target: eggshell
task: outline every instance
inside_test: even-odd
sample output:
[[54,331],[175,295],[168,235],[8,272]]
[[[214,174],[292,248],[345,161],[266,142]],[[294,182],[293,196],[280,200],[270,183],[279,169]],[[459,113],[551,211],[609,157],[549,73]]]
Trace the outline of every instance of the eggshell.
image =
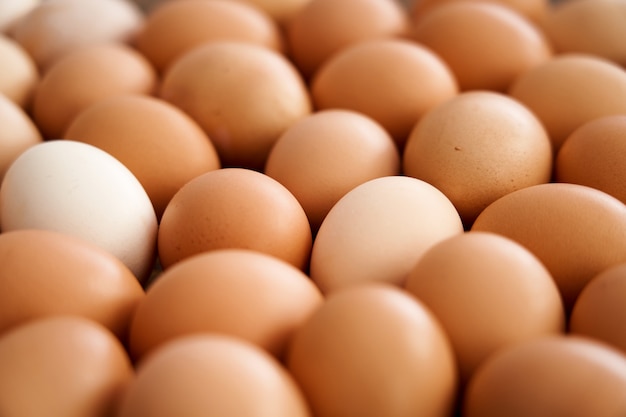
[[626,411],[626,357],[606,345],[584,338],[556,336],[537,339],[511,347],[495,354],[478,371],[467,390],[463,415],[469,417],[521,416],[552,417],[557,415],[574,417],[593,416],[601,417],[623,415]]
[[0,32],[8,33],[18,21],[28,14],[32,10],[40,4],[42,0],[3,0],[0,4]]
[[478,217],[473,225],[472,230],[494,232],[513,239],[534,253],[547,268],[558,286],[568,312],[582,288],[599,272],[613,265],[626,261],[626,206],[614,197],[595,189],[581,185],[550,183],[532,186],[510,193],[489,205]]
[[362,114],[346,110],[326,110],[314,113],[293,124],[277,141],[271,150],[267,160],[264,172],[284,185],[298,200],[305,211],[313,229],[317,230],[327,213],[342,196],[356,186],[371,179],[400,174],[400,155],[391,136],[374,120]]
[[137,95],[122,95],[99,101],[88,107],[75,117],[63,136],[67,139],[84,142],[95,146],[109,153],[125,165],[136,177],[145,189],[153,204],[156,213],[159,218],[172,197],[184,184],[199,175],[212,170],[219,169],[221,165],[215,148],[209,138],[193,119],[176,107],[163,100],[147,96]]
[[23,108],[28,108],[34,91],[39,81],[39,73],[32,59],[22,47],[10,38],[0,35],[0,62],[2,62],[2,71],[0,71],[0,92],[7,97]]
[[552,55],[551,46],[541,31],[524,17],[507,6],[491,2],[456,1],[443,4],[424,15],[411,27],[410,37],[433,51],[444,60],[454,75],[462,91],[482,89],[505,92],[516,78],[527,71],[547,61]]
[[157,5],[149,14],[142,29],[137,36],[136,45],[140,52],[145,55],[159,71],[164,71],[169,64],[184,53],[194,47],[211,41],[224,40],[247,42],[269,48],[278,51],[282,51],[283,45],[282,35],[276,24],[267,14],[247,3],[222,0],[207,1],[203,0],[176,1],[164,2]]
[[194,48],[175,61],[165,74],[160,90],[160,96],[183,110],[196,120],[214,142],[223,165],[257,169],[262,169],[271,147],[282,133],[292,124],[311,112],[311,104],[307,89],[297,70],[283,55],[257,45],[226,41],[212,43]]
[[139,364],[136,377],[128,387],[124,395],[118,417],[170,417],[174,415],[193,417],[210,416],[271,417],[306,417],[310,415],[306,402],[292,378],[274,358],[255,346],[240,340],[224,336],[206,334],[189,336],[167,343]]
[[9,168],[0,187],[0,227],[3,232],[31,228],[57,231],[79,237],[93,243],[116,256],[142,281],[151,273],[154,261],[157,230],[156,216],[149,198],[139,182],[123,164],[106,152],[91,145],[69,140],[44,142],[31,147],[20,155]]
[[163,272],[148,289],[146,298],[140,304],[133,318],[130,345],[134,357],[139,358],[170,340],[192,333],[221,333],[244,339],[281,358],[294,330],[322,303],[321,293],[303,272],[291,265],[274,257],[254,251],[234,249],[210,251],[185,259]]
[[82,48],[60,59],[52,68],[44,74],[35,92],[33,100],[33,118],[45,137],[51,139],[59,139],[77,115],[89,106],[100,100],[124,94],[149,94],[155,90],[157,81],[155,71],[144,57],[134,50],[120,44],[107,44]]
[[387,416],[449,416],[454,405],[457,383],[457,372],[452,351],[447,338],[437,321],[420,302],[399,289],[381,284],[366,284],[331,294],[326,301],[296,332],[289,351],[287,367],[302,389],[316,417],[336,416]]
[[557,54],[553,58],[521,75],[510,87],[509,94],[514,98],[520,101],[536,114],[546,128],[551,138],[555,152],[559,149],[563,142],[574,130],[592,119],[604,116],[626,113],[626,71],[615,63],[596,56],[581,54]]
[[467,226],[471,226],[476,217],[484,208],[497,199],[515,190],[550,181],[552,172],[552,149],[550,139],[543,125],[531,111],[519,102],[503,94],[483,90],[463,93],[439,105],[424,115],[418,122],[408,138],[403,154],[403,172],[407,175],[426,181],[441,190],[453,203]]
[[310,276],[323,291],[327,293],[346,287],[371,282],[382,282],[403,285],[407,276],[419,258],[433,245],[446,238],[463,232],[463,226],[457,211],[444,194],[433,186],[421,180],[400,176],[389,176],[370,180],[356,187],[343,196],[330,211],[324,220],[315,239],[311,255]]
[[18,327],[0,337],[0,408],[5,416],[93,417],[113,416],[121,391],[134,375],[131,364],[122,345],[112,334],[99,324],[83,318],[68,316],[56,316],[35,320]]
[[457,94],[458,88],[456,80],[444,61],[430,50],[413,42],[396,39],[376,39],[362,42],[344,49],[327,61],[318,71],[311,82],[311,93],[317,109],[341,108],[360,112],[376,120],[389,132],[400,149],[404,147],[405,140],[418,119],[427,111]]
[[552,2],[548,0],[420,0],[411,2],[410,12],[414,21],[418,21],[426,14],[432,10],[441,6],[452,3],[462,1],[482,2],[484,1],[499,5],[505,6],[534,23],[537,24],[544,18],[552,6]]
[[485,232],[469,232],[446,239],[434,246],[423,255],[411,271],[404,287],[419,299],[436,316],[450,340],[456,355],[462,381],[466,382],[485,359],[498,350],[519,342],[546,335],[562,333],[565,329],[565,315],[559,292],[550,274],[542,263],[527,249],[514,241],[499,235]]
[[106,327],[121,340],[125,340],[134,310],[144,295],[143,289],[130,270],[118,259],[101,248],[81,239],[66,234],[50,231],[32,229],[0,233],[0,261],[3,266],[0,270],[0,287],[4,288],[0,295],[0,335],[10,328],[35,318],[59,314],[78,315],[95,321]]
[[274,256],[302,269],[307,267],[312,241],[311,232],[305,212],[294,196],[277,181],[266,175],[252,170],[240,168],[225,168],[203,174],[186,183],[173,197],[162,216],[158,234],[158,254],[164,269],[190,256],[207,251],[230,248],[251,249]]
[[320,66],[331,56],[346,47],[366,40],[404,35],[408,28],[408,15],[399,3],[394,0],[311,0],[290,19],[286,29],[286,38],[288,42],[290,55],[300,70],[307,78],[313,75]]
[[132,2],[121,0],[45,0],[33,9],[16,24],[11,32],[15,40],[20,43],[34,60],[40,69],[44,71],[62,56],[86,46],[111,42],[130,42],[143,23],[143,15],[139,8]]

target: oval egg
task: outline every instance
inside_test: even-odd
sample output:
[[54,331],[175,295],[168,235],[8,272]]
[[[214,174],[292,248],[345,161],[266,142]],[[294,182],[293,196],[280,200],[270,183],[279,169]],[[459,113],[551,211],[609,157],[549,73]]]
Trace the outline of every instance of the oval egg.
[[0,71],[0,92],[24,109],[28,109],[31,103],[32,96],[39,81],[40,77],[37,67],[32,59],[20,45],[10,38],[0,35],[0,62],[2,62],[2,71]]

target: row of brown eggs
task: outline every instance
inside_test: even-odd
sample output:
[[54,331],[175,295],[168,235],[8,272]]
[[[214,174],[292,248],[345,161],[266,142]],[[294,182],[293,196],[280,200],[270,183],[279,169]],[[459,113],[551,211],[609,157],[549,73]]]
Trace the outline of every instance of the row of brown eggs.
[[626,414],[626,193],[623,163],[626,135],[625,0],[569,0],[554,6],[543,1],[417,1],[409,12],[394,0],[169,0],[142,10],[126,0],[5,0],[0,5],[0,229],[0,416],[291,416],[614,416]]

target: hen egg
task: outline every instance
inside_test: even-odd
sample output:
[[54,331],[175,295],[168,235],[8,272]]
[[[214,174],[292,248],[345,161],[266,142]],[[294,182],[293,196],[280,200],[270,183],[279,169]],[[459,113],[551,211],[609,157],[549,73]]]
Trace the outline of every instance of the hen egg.
[[244,3],[252,5],[266,13],[275,21],[280,25],[283,26],[311,0],[234,0]]
[[9,33],[17,22],[40,4],[42,0],[3,0],[0,4],[0,32]]
[[[502,5],[509,8],[534,23],[540,22],[548,12],[551,6],[551,2],[547,0],[486,0],[487,1],[494,4]],[[425,14],[438,7],[458,1],[468,1],[468,0],[420,0],[413,2],[411,13],[414,20],[419,21]],[[469,1],[481,2],[485,0],[470,0]]]
[[29,107],[33,93],[39,81],[39,73],[32,59],[20,45],[11,39],[4,36],[0,35],[0,62],[2,62],[2,69],[0,72],[0,92],[23,108],[27,109]]

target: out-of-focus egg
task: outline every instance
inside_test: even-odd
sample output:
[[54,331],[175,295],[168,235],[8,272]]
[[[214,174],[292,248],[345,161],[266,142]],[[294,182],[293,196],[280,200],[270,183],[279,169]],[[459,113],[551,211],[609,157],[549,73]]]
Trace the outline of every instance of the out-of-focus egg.
[[255,6],[265,12],[275,21],[282,26],[284,25],[307,4],[312,0],[236,0]]
[[0,32],[9,33],[14,25],[21,19],[40,4],[42,0],[3,0],[0,4]]
[[151,273],[154,261],[157,231],[157,219],[148,195],[134,176],[122,163],[101,149],[84,143],[66,140],[55,140],[34,145],[21,154],[8,169],[0,188],[0,227],[3,232],[21,229],[40,229],[57,231],[80,237],[103,248],[119,258],[135,275],[139,280],[143,280]]
[[246,3],[223,0],[188,0],[175,2],[173,1],[161,3],[147,16],[145,24],[137,37],[136,44],[139,51],[146,56],[159,71],[164,71],[170,63],[192,48],[211,41],[226,40],[247,42],[264,46],[277,51],[282,51],[283,45],[282,35],[274,21],[260,10]]
[[23,108],[28,108],[34,91],[39,81],[39,73],[32,59],[20,45],[11,39],[0,34],[0,61],[2,65],[0,72],[0,92]]
[[449,416],[454,405],[457,386],[457,371],[453,353],[446,335],[435,318],[422,304],[402,290],[382,284],[365,284],[333,293],[295,333],[287,358],[287,367],[302,389],[310,404],[313,414],[318,417],[343,416],[377,417],[416,416]]
[[265,173],[285,186],[298,200],[305,211],[313,229],[317,230],[331,207],[346,193],[359,184],[378,177],[400,174],[400,156],[392,138],[378,123],[363,114],[346,110],[326,110],[317,112],[295,123],[280,137],[271,150],[265,168]]
[[402,285],[416,262],[430,247],[442,240],[463,232],[463,226],[458,213],[448,198],[432,185],[418,179],[401,176],[388,176],[367,181],[348,192],[334,205],[322,223],[313,245],[310,268],[310,276],[325,293],[345,287],[370,282],[383,282]]
[[615,63],[592,55],[576,54],[558,54],[551,59],[519,76],[509,89],[509,95],[520,101],[536,114],[546,128],[551,138],[554,150],[558,151],[564,140],[577,128],[587,122],[599,117],[626,113],[626,71]]
[[457,80],[462,91],[483,89],[504,92],[518,76],[546,61],[552,56],[551,47],[542,32],[525,18],[507,6],[491,2],[457,1],[442,5],[426,14],[411,26],[410,37],[433,51],[445,61]]
[[552,174],[552,149],[550,140],[544,127],[534,114],[519,102],[499,93],[483,91],[462,93],[429,111],[419,120],[408,138],[403,154],[403,172],[407,175],[426,181],[441,190],[453,203],[466,225],[470,226],[478,214],[493,201],[511,192],[529,186],[549,182]]
[[92,417],[105,417],[114,415],[122,391],[131,380],[133,373],[130,361],[121,343],[104,327],[87,319],[74,316],[54,316],[30,321],[0,336],[0,408],[4,416]]
[[120,260],[101,248],[76,237],[52,231],[31,229],[0,233],[0,261],[3,265],[0,271],[0,286],[3,290],[0,294],[0,334],[10,328],[37,317],[64,314],[82,316],[100,323],[116,335],[120,340],[125,341],[131,318],[137,305],[143,297],[144,292],[134,275]]
[[606,58],[622,66],[626,67],[626,19],[626,0],[584,0],[582,1],[568,1],[558,2],[550,11],[541,22],[541,28],[549,39],[556,52],[561,53],[573,52],[586,53]]
[[20,43],[34,60],[40,69],[45,70],[61,57],[80,48],[96,44],[112,42],[130,42],[143,23],[143,15],[139,8],[132,2],[124,0],[45,0],[33,9],[16,24],[11,33],[15,40]]
[[545,335],[562,333],[565,329],[565,316],[560,294],[550,274],[540,261],[524,247],[509,239],[496,234],[481,232],[468,232],[447,239],[429,249],[419,260],[407,278],[406,289],[426,305],[439,321],[449,338],[456,354],[462,381],[466,382],[485,359],[498,350],[516,343]]
[[62,138],[88,143],[106,151],[123,163],[136,177],[143,186],[151,200],[159,218],[172,197],[183,185],[200,174],[220,168],[220,162],[215,148],[207,135],[188,115],[169,103],[152,97],[139,95],[125,95],[103,100],[93,104],[75,117]]
[[599,273],[583,288],[574,305],[569,323],[570,333],[584,335],[611,344],[626,354],[626,304],[624,300],[626,296],[626,264],[618,264]]
[[306,401],[293,379],[275,359],[262,350],[241,340],[225,336],[205,334],[189,336],[172,341],[158,349],[139,364],[136,376],[123,395],[118,417],[224,416],[253,417],[306,417],[310,415]]
[[579,293],[588,282],[602,270],[619,263],[626,262],[626,205],[608,194],[592,188],[575,184],[549,183],[532,186],[512,192],[490,204],[478,217],[472,226],[472,230],[499,233],[520,243],[537,256],[550,272],[558,286],[568,312]]
[[573,417],[605,417],[626,415],[626,357],[608,346],[586,338],[557,336],[536,339],[507,348],[495,354],[477,371],[465,394],[464,417],[521,417],[525,416],[542,417],[564,416]]
[[404,147],[405,141],[416,122],[425,112],[454,96],[458,93],[457,81],[443,60],[430,50],[413,42],[396,39],[376,39],[362,42],[344,49],[336,54],[321,67],[312,80],[311,91],[315,106],[319,109],[340,108],[358,111],[376,120],[392,135],[400,150]]
[[561,182],[574,183],[593,187],[612,195],[626,204],[626,166],[624,162],[626,158],[626,113],[621,115],[607,116],[592,120],[580,126],[565,140],[555,159],[555,180]]
[[3,178],[6,171],[11,163],[23,152],[30,147],[42,142],[42,138],[37,128],[25,111],[15,103],[0,93],[0,180]]
[[[487,0],[485,1],[508,7],[536,24],[542,20],[549,10],[551,6],[551,2],[547,0]],[[412,2],[411,11],[412,16],[415,21],[419,21],[423,16],[435,8],[451,3],[459,1],[472,1],[481,2],[485,0],[421,0]]]
[[150,94],[155,90],[157,81],[155,71],[146,59],[135,50],[121,44],[106,44],[82,48],[65,56],[44,74],[36,89],[33,100],[33,118],[45,137],[52,139],[59,139],[72,121],[80,112],[92,104],[100,100],[123,94]]
[[307,89],[297,70],[283,55],[260,46],[238,42],[214,42],[194,48],[175,61],[164,75],[160,91],[160,96],[183,110],[196,120],[214,142],[223,165],[259,169],[263,167],[270,149],[281,134],[295,122],[311,112],[311,104]]
[[404,35],[408,29],[408,17],[406,12],[399,3],[394,0],[311,0],[288,22],[286,34],[290,55],[300,70],[307,78],[313,75],[319,67],[333,55],[344,48],[365,40]]
[[158,234],[158,251],[161,263],[165,269],[188,257],[199,253],[217,249],[235,248],[256,250],[279,258],[301,269],[305,269],[308,263],[312,240],[312,233],[305,213],[295,197],[279,182],[264,174],[252,170],[240,168],[225,168],[203,174],[186,183],[173,197],[162,216]]
[[134,357],[139,358],[170,340],[192,333],[220,333],[244,339],[266,350],[278,358],[282,357],[292,334],[322,302],[322,297],[318,289],[302,271],[289,264],[274,257],[254,251],[235,249],[227,249],[208,252],[185,259],[163,272],[149,288],[146,296],[137,309],[132,322],[130,347]]

